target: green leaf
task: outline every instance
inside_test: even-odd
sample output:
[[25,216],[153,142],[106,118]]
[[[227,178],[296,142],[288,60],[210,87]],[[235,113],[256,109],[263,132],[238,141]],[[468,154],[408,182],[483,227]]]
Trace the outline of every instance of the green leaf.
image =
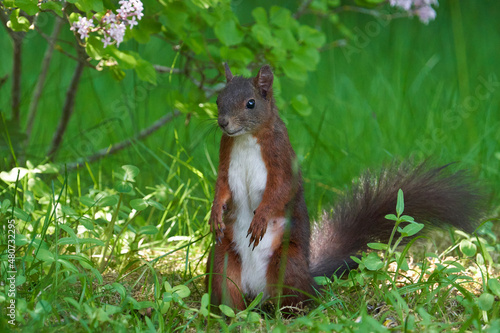
[[8,27],[14,31],[22,31],[26,32],[29,31],[30,24],[29,20],[25,17],[19,15],[20,11],[20,9],[16,9],[11,12],[10,16],[10,20],[7,24]]
[[270,8],[270,20],[271,24],[282,29],[290,29],[292,26],[294,20],[291,16],[291,12],[287,9],[282,7],[274,6]]
[[308,26],[304,25],[300,26],[298,31],[300,40],[304,42],[305,44],[310,45],[316,48],[319,48],[323,46],[326,40],[326,39],[325,35],[321,32]]
[[29,239],[25,235],[19,234],[16,233],[15,238],[15,245],[19,247],[30,243]]
[[302,94],[298,94],[292,98],[291,104],[294,109],[302,116],[309,116],[312,112],[312,107],[309,105],[308,100],[306,96]]
[[471,257],[469,256],[474,256],[476,253],[477,249],[476,245],[467,239],[463,239],[460,243],[459,247],[461,252],[465,255]]
[[96,60],[101,60],[106,53],[104,49],[103,44],[101,40],[94,36],[90,36],[87,40],[86,47],[85,47],[87,54],[91,57]]
[[148,206],[147,202],[143,199],[134,199],[130,201],[130,206],[134,209],[138,211],[141,211],[147,208]]
[[62,259],[58,259],[57,262],[57,263],[61,264],[64,268],[74,273],[78,273],[79,272],[75,265],[74,265],[70,262],[66,260]]
[[263,25],[267,25],[267,20],[268,22],[266,10],[262,7],[258,7],[254,9],[253,8],[252,15],[255,20],[257,24]]
[[0,172],[0,179],[6,182],[13,183],[17,181],[17,179],[21,180],[22,179],[30,172],[28,169],[24,168],[16,168],[18,167],[14,168],[8,172],[4,171]]
[[275,42],[270,29],[265,25],[257,24],[251,27],[251,29],[253,37],[261,44],[266,46],[270,46],[270,47],[274,46]]
[[396,210],[398,218],[400,216],[401,216],[404,210],[404,197],[403,192],[400,188],[398,191],[397,200]]
[[172,293],[176,293],[180,298],[185,298],[189,296],[191,292],[190,293],[190,289],[187,286],[183,285],[177,285],[172,288]]
[[483,293],[478,299],[478,305],[481,310],[486,311],[488,311],[493,307],[494,299],[495,301],[494,296],[488,293]]
[[148,205],[152,206],[161,211],[165,211],[166,207],[161,204],[153,200],[149,199],[146,201],[148,204]]
[[26,200],[23,207],[25,212],[28,214],[32,214],[34,212],[35,206],[36,201],[32,192],[28,190],[27,189],[24,193],[25,200]]
[[83,216],[79,218],[79,220],[84,227],[88,230],[94,230],[94,227],[93,220],[89,219],[90,218],[84,217]]
[[29,15],[32,16],[39,12],[38,4],[38,0],[15,0],[14,2],[16,7],[18,7]]
[[109,66],[108,68],[114,80],[120,81],[123,80],[125,76],[125,72],[122,70],[121,70],[119,66]]
[[233,45],[238,44],[243,40],[244,34],[240,30],[235,21],[232,17],[227,17],[222,20],[216,23],[214,28],[214,32],[218,39],[225,45],[229,46]]
[[63,224],[60,224],[59,227],[67,233],[72,238],[76,239],[77,237],[73,229],[67,225]]
[[364,258],[362,260],[363,263],[367,269],[372,271],[376,271],[382,268],[384,264],[375,252],[373,252],[369,254]]
[[407,237],[412,236],[416,234],[421,230],[424,228],[424,224],[416,223],[412,223],[406,226],[400,231],[403,237]]
[[208,293],[204,293],[201,300],[200,313],[205,317],[207,317],[209,314],[208,309],[209,301],[210,301]]
[[281,47],[285,49],[293,52],[297,50],[299,46],[298,47],[298,43],[293,34],[290,30],[286,29],[275,29],[273,32],[274,36],[276,37],[275,40],[279,41],[281,45]]
[[254,55],[251,50],[243,46],[240,46],[236,48],[231,48],[224,46],[220,48],[220,55],[222,59],[228,60],[232,60],[243,63],[245,65],[249,64],[254,59]]
[[36,258],[42,261],[49,263],[51,263],[55,261],[55,258],[53,253],[45,249],[40,249],[37,254]]
[[100,207],[114,206],[115,205],[118,203],[118,197],[115,195],[109,195],[107,196],[102,196],[98,198],[96,196],[96,205]]
[[496,278],[490,278],[488,281],[488,287],[491,292],[497,296],[500,297],[500,281]]
[[134,181],[135,177],[140,173],[140,169],[133,165],[123,165],[122,168],[123,169],[125,170],[125,175],[124,180],[133,181]]
[[103,4],[103,0],[77,0],[75,4],[77,8],[84,12],[89,12],[91,11],[100,12],[104,10]]
[[114,189],[120,193],[129,193],[133,191],[133,185],[127,181],[116,181],[114,185]]
[[388,245],[387,244],[379,243],[368,243],[367,246],[372,249],[377,250],[386,250],[388,249]]
[[91,207],[95,205],[95,201],[91,198],[88,196],[84,196],[80,197],[80,203],[84,205],[84,206]]
[[220,303],[219,308],[224,315],[230,318],[234,318],[235,317],[235,313],[233,309],[226,305]]
[[401,217],[400,215],[400,220],[406,222],[413,222],[415,221],[413,217],[406,215],[402,215]]
[[305,46],[301,46],[295,53],[294,51],[294,57],[300,61],[305,68],[310,71],[312,71],[316,69],[317,64],[318,64],[320,59],[320,55],[317,49],[312,47]]
[[119,51],[116,47],[112,46],[108,46],[112,55],[116,58],[118,62],[123,69],[130,69],[135,68],[136,64],[137,66],[137,61],[135,57],[128,52],[123,51]]
[[139,78],[143,81],[145,81],[155,85],[157,84],[156,70],[154,68],[152,64],[147,61],[142,59],[138,59],[137,62],[137,66],[136,64],[135,70]]
[[15,218],[20,219],[26,222],[32,221],[31,220],[30,215],[29,215],[23,210],[17,207],[14,207],[14,214],[13,214]]
[[282,67],[286,76],[290,78],[291,79],[299,81],[305,81],[307,78],[307,70],[303,64],[299,61],[297,59],[293,58],[288,60],[283,63]]
[[2,203],[1,210],[2,214],[5,214],[9,208],[11,203],[9,199],[4,199],[4,201]]
[[396,219],[398,219],[396,215],[392,214],[389,214],[385,216],[385,219],[396,221],[398,220]]
[[318,277],[314,277],[314,279],[317,285],[323,286],[331,283],[331,280],[325,276],[316,276]]
[[149,225],[147,226],[142,226],[139,230],[139,234],[152,235],[154,235],[158,233],[158,229],[154,226]]
[[165,6],[163,12],[164,16],[161,17],[161,21],[163,25],[167,28],[166,30],[171,34],[172,32],[179,36],[182,40],[186,35],[184,26],[189,23],[190,14],[184,3],[179,1],[174,1]]
[[34,311],[37,314],[46,314],[50,313],[52,309],[50,303],[44,300],[40,300],[36,305]]
[[247,308],[246,311],[252,310],[254,308],[258,305],[259,305],[263,297],[263,292],[261,292],[250,304]]
[[124,300],[127,294],[127,292],[125,288],[122,284],[116,282],[111,285],[115,291],[119,293],[121,297],[122,300]]
[[63,17],[63,12],[62,10],[63,6],[63,2],[61,1],[47,1],[45,2],[41,2],[41,9],[44,10],[51,10],[55,12],[59,17]]

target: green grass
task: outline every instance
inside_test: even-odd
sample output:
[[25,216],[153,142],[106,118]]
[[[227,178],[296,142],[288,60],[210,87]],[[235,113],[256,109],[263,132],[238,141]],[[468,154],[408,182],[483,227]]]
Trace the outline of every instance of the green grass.
[[[499,325],[499,265],[498,218],[500,210],[500,86],[484,86],[484,80],[500,81],[500,71],[497,63],[500,23],[491,18],[500,16],[500,6],[493,1],[461,3],[458,8],[443,0],[436,21],[425,27],[415,19],[393,21],[346,59],[346,49],[335,48],[323,51],[319,70],[310,74],[304,86],[296,86],[281,76],[281,95],[286,102],[298,93],[306,95],[314,109],[310,116],[299,115],[287,103],[280,108],[304,172],[306,197],[311,217],[316,218],[365,168],[376,168],[395,159],[431,159],[436,164],[455,162],[474,173],[490,195],[488,216],[498,220],[488,222],[478,238],[461,234],[437,235],[432,242],[398,250],[402,253],[409,249],[408,269],[395,274],[393,266],[386,267],[398,254],[382,257],[382,268],[373,269],[374,255],[365,257],[361,269],[327,284],[319,306],[297,319],[282,319],[267,307],[244,311],[227,320],[207,314],[202,280],[206,252],[210,243],[207,222],[216,174],[219,133],[210,117],[202,112],[177,118],[149,138],[120,153],[69,172],[30,174],[18,182],[1,182],[0,196],[5,205],[0,214],[2,221],[7,220],[15,199],[16,228],[21,236],[17,242],[18,280],[18,329],[51,331],[146,330],[229,329],[292,331],[416,330],[421,331],[478,330]],[[182,78],[163,76],[157,87],[150,87],[137,80],[132,72],[119,84],[105,73],[86,70],[77,98],[75,113],[57,161],[67,163],[129,137],[173,109],[173,90],[182,89]],[[44,162],[45,152],[55,129],[74,62],[57,53],[51,68],[27,157],[35,165]],[[22,108],[27,109],[40,64],[40,54],[24,54]],[[147,44],[130,46],[144,57],[169,66],[176,55],[159,40]],[[364,31],[373,18],[348,13],[342,17],[346,25]],[[133,175],[133,191],[125,191],[123,165],[136,165],[141,173]],[[9,110],[9,88],[0,88],[0,111]],[[107,241],[115,248],[106,252],[107,271],[100,272],[100,254]],[[12,66],[8,57],[0,63],[0,77],[6,74]],[[0,50],[10,50],[9,40],[3,30],[0,36]],[[28,41],[35,48],[44,48],[44,42],[35,36]],[[2,166],[6,172],[9,150],[2,150]],[[342,37],[337,31],[326,31],[329,41]],[[472,255],[465,255],[471,243],[477,248]],[[6,292],[0,290],[0,301],[5,304]],[[1,316],[0,324],[6,328],[6,316]],[[155,309],[151,318],[147,316],[148,308]],[[2,265],[2,282],[7,273]],[[115,227],[107,229],[113,219]]]

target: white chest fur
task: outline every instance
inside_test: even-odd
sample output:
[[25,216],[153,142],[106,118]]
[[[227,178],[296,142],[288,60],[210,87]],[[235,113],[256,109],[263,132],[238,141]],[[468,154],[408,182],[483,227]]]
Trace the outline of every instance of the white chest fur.
[[246,236],[255,212],[261,201],[267,183],[267,170],[261,154],[261,148],[256,138],[249,134],[236,137],[232,149],[229,168],[229,184],[232,195],[235,222],[233,232],[233,240],[235,249],[240,256],[242,265],[241,286],[243,292],[253,297],[262,292],[266,293],[266,286],[267,282],[266,275],[269,260],[273,253],[272,244],[276,233],[270,227],[256,248],[249,247],[250,238]]

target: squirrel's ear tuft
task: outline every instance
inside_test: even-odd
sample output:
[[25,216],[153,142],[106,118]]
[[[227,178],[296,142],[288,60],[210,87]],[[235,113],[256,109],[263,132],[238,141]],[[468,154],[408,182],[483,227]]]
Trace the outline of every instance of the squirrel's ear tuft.
[[259,71],[259,72],[254,80],[254,83],[263,97],[266,98],[272,94],[273,74],[269,65],[264,65]]
[[228,84],[233,78],[233,74],[231,72],[229,67],[227,63],[224,63],[225,70],[225,74],[227,82]]

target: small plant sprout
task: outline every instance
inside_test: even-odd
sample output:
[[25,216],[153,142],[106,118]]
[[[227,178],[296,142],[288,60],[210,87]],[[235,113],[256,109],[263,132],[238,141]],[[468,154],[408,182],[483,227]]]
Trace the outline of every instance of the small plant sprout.
[[81,39],[88,38],[90,32],[97,32],[103,35],[101,39],[105,47],[115,42],[118,47],[123,40],[127,26],[131,29],[138,24],[138,23],[144,15],[143,12],[144,8],[142,2],[139,0],[119,0],[120,7],[116,12],[116,14],[109,10],[98,20],[95,15],[90,19],[85,17],[81,17],[72,24],[71,30],[79,34]]

